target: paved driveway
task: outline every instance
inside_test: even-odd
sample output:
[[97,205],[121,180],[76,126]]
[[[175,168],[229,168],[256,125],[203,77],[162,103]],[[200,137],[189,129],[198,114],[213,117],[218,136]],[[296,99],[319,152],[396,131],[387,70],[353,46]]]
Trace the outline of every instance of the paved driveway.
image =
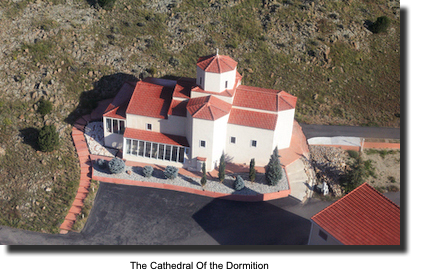
[[267,202],[236,202],[165,190],[101,183],[94,205],[85,227],[81,233],[70,232],[66,235],[53,235],[23,231],[4,227],[0,228],[0,244],[52,244],[56,245],[67,244],[124,245],[149,245],[200,244],[210,245],[223,244],[241,244],[258,245],[265,244],[288,245],[300,245],[307,244],[310,227],[310,217],[327,206],[331,202],[314,201],[301,206],[296,199],[290,197]]

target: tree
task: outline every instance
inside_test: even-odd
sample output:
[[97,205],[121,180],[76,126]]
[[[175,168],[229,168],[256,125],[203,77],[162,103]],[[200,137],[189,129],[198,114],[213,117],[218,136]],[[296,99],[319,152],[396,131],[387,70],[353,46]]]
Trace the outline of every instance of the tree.
[[382,17],[378,17],[376,21],[370,26],[369,30],[373,32],[373,33],[377,33],[386,32],[390,24],[390,20],[389,18],[385,16],[380,16]]
[[269,161],[269,162],[266,167],[266,175],[265,173],[266,180],[268,184],[274,186],[278,184],[278,183],[281,179],[283,175],[282,168],[280,163],[278,151],[277,147],[276,147],[273,152]]
[[226,166],[224,152],[221,156],[220,160],[218,176],[220,182],[222,183],[224,181],[225,175],[225,168]]
[[201,184],[203,188],[205,186],[207,182],[206,175],[206,168],[205,161],[202,166],[202,171],[203,175],[201,179]]
[[256,177],[255,163],[255,159],[253,157],[250,162],[249,174],[249,178],[251,182],[255,182],[254,181]]
[[46,152],[50,152],[54,150],[58,147],[59,143],[59,136],[54,125],[46,125],[39,131],[38,144],[39,146],[41,151]]
[[363,159],[359,156],[350,164],[351,170],[348,171],[346,175],[340,178],[340,183],[341,185],[344,189],[345,193],[349,193],[350,192],[360,185],[365,182],[365,177],[369,176],[368,175],[365,164],[364,165]]
[[50,101],[43,98],[41,98],[38,105],[38,109],[37,111],[43,116],[44,116],[50,113],[53,107],[51,102]]

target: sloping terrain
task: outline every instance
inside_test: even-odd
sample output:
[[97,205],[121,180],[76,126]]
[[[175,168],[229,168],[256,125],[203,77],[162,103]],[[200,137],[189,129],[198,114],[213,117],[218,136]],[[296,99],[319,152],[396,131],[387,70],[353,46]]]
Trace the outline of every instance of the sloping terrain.
[[[151,76],[171,78],[196,75],[196,58],[216,52],[230,56],[239,63],[238,70],[243,76],[243,84],[284,90],[298,97],[296,117],[300,122],[309,123],[384,126],[398,127],[400,123],[400,34],[399,1],[341,0],[317,1],[283,0],[270,1],[238,0],[117,0],[113,9],[102,9],[91,0],[5,0],[0,2],[0,88],[0,210],[0,224],[28,229],[56,232],[57,226],[64,217],[78,186],[78,164],[70,136],[70,126],[79,116],[90,112],[98,100],[112,97],[123,82]],[[51,153],[39,153],[36,142],[37,131],[45,124],[54,124],[60,134],[61,148]],[[377,17],[386,15],[392,23],[386,33],[374,34],[367,28]],[[38,102],[42,97],[53,102],[53,111],[44,117],[37,113]]]

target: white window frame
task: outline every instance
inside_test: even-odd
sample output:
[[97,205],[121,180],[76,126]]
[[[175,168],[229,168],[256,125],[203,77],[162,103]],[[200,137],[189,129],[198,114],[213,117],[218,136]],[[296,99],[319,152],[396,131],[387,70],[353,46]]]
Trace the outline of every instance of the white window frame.
[[[150,123],[146,123],[146,130],[152,131],[152,124]],[[150,129],[149,127],[150,125]]]
[[[105,118],[106,123],[106,127],[105,128],[107,132],[116,134],[120,134],[120,135],[124,134],[125,128],[126,128],[126,124],[125,120],[113,118]],[[114,121],[116,121],[117,125],[117,132],[114,132]],[[110,130],[108,130],[108,121],[110,121]],[[121,122],[124,123],[123,126],[123,130],[121,130]]]

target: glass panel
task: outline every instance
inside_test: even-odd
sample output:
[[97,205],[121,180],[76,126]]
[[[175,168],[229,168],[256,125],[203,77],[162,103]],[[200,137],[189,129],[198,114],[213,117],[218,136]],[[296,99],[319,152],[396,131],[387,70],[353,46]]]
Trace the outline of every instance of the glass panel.
[[153,143],[152,146],[152,158],[157,158],[158,146],[158,144],[157,143]]
[[113,120],[113,133],[118,133],[118,121],[117,120]]
[[146,148],[145,157],[149,157],[150,159],[151,155],[151,144],[150,142],[146,142]]
[[175,161],[176,163],[177,159],[178,148],[177,146],[173,146],[172,151],[172,161]]
[[170,145],[166,145],[165,160],[171,160],[171,147]]
[[133,140],[132,143],[132,155],[137,155],[137,148],[138,142],[137,140]]
[[164,157],[164,150],[165,146],[162,144],[159,145],[158,159],[163,159]]
[[144,154],[144,148],[145,144],[144,141],[139,141],[139,150],[138,154],[139,156],[143,156]]
[[106,126],[107,132],[112,132],[111,121],[111,119],[106,119]]
[[125,129],[125,125],[123,120],[120,120],[119,123],[119,128],[120,132],[118,133],[123,134],[124,134]]
[[184,162],[184,152],[185,152],[183,147],[179,147],[179,162],[182,163]]
[[130,139],[126,139],[126,153],[129,154],[130,154],[131,142],[131,140]]

